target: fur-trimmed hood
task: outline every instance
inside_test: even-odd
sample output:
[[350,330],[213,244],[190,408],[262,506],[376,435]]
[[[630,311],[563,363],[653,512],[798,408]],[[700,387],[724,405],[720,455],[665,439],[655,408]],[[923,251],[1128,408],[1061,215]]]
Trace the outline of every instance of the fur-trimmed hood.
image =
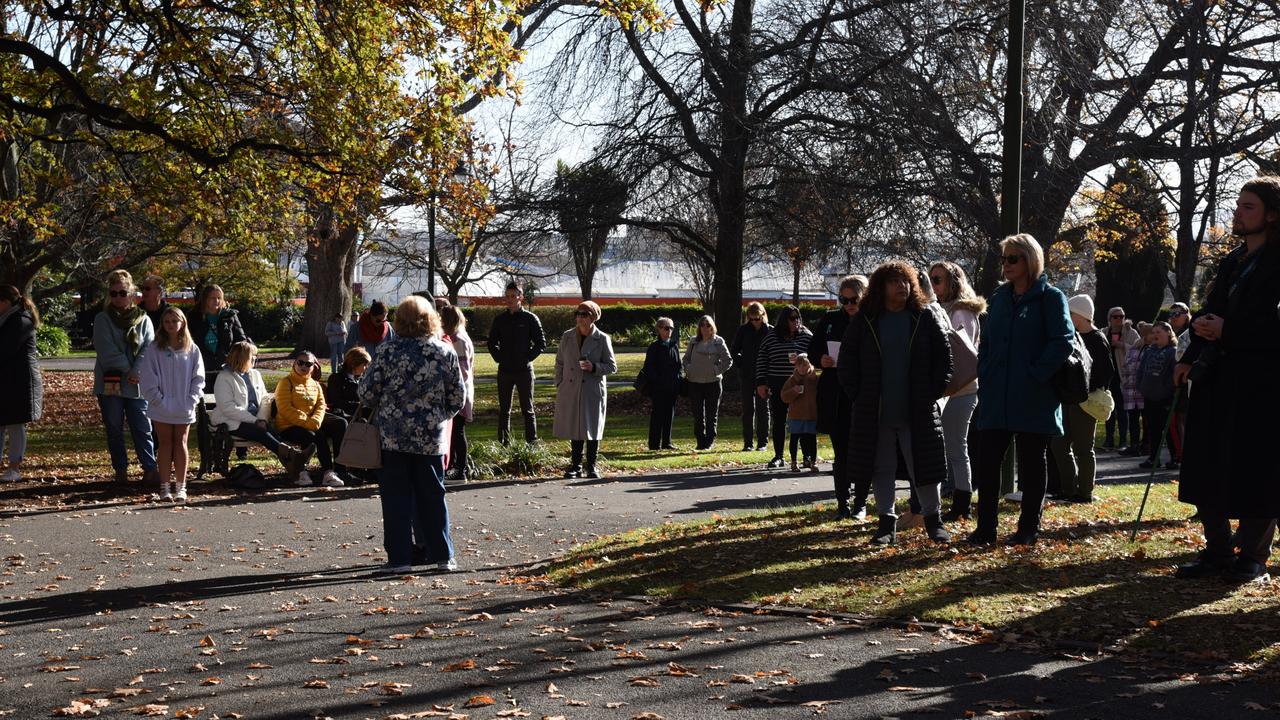
[[973,297],[975,298],[963,299],[948,303],[941,304],[949,313],[957,309],[962,309],[970,311],[976,315],[980,316],[987,311],[987,303],[985,299],[981,297]]

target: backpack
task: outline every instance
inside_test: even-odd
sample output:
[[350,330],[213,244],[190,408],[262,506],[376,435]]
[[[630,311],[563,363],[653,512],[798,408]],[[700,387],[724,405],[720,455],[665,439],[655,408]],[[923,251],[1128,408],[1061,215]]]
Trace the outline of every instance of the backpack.
[[1060,402],[1064,405],[1075,405],[1085,402],[1090,395],[1089,385],[1092,366],[1092,358],[1085,347],[1082,336],[1077,332],[1073,332],[1072,352],[1051,378],[1051,384]]
[[232,486],[238,489],[258,491],[266,489],[267,485],[266,478],[256,466],[246,463],[238,465],[227,474],[226,479]]

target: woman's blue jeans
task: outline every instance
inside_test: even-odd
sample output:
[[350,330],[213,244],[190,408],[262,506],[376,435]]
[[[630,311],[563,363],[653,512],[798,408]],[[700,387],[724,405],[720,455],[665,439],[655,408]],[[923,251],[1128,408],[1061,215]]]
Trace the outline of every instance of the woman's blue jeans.
[[113,469],[118,473],[126,471],[128,466],[128,458],[124,435],[124,427],[127,422],[139,463],[146,471],[155,471],[157,467],[154,449],[151,423],[146,414],[147,402],[143,399],[115,396],[97,395],[107,437],[107,443]]
[[382,467],[378,472],[378,478],[384,526],[384,544],[390,566],[411,565],[414,544],[424,547],[428,564],[450,560],[454,554],[445,495],[443,456],[401,452],[382,449]]

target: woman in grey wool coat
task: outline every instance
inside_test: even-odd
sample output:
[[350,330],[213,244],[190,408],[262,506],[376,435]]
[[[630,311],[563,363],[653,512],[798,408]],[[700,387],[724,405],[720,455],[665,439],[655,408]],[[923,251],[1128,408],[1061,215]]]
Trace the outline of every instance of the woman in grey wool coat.
[[553,430],[555,437],[571,441],[571,462],[565,473],[566,478],[599,478],[596,465],[599,442],[603,436],[607,405],[606,377],[618,371],[610,337],[595,326],[601,315],[600,305],[588,300],[579,304],[575,312],[575,326],[561,336],[555,363],[556,398]]

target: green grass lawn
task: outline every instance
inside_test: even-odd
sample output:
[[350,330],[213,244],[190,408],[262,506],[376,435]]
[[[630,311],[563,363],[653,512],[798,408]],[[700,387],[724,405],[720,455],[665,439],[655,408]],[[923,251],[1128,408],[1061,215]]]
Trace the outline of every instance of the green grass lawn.
[[[866,544],[874,523],[831,522],[831,505],[782,508],[639,529],[580,546],[550,569],[549,578],[557,583],[597,591],[716,602],[792,606],[909,621],[922,620],[981,628],[1046,640],[1074,640],[1174,652],[1200,660],[1274,664],[1280,655],[1280,582],[1236,589],[1217,580],[1182,581],[1171,578],[1174,564],[1188,560],[1201,546],[1199,523],[1186,521],[1190,508],[1176,501],[1176,484],[1154,485],[1136,544],[1128,540],[1144,485],[1102,485],[1095,505],[1049,505],[1040,542],[1032,549],[939,546],[925,541],[920,530],[907,531],[895,548],[875,550]],[[1013,532],[1017,507],[1003,505],[1001,536]],[[952,532],[969,532],[972,523],[954,524]]]

